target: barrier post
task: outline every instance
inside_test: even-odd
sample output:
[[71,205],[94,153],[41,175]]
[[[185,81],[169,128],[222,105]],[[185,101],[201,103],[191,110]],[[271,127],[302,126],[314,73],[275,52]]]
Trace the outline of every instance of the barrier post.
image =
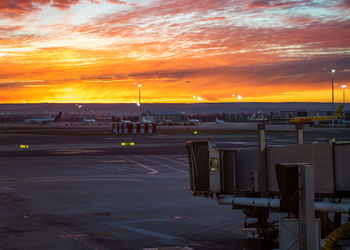
[[119,134],[120,134],[120,123],[118,121],[117,126],[116,133]]
[[115,134],[116,133],[115,129],[116,131],[115,127],[115,123],[112,123],[112,134]]
[[145,123],[145,132],[146,134],[149,133],[149,124],[147,123]]
[[121,129],[120,134],[123,134],[124,133],[124,129],[125,125],[124,123],[121,123]]
[[303,145],[303,124],[296,124],[295,127],[296,127],[297,139],[297,144],[301,145],[302,143]]
[[156,127],[157,125],[154,121],[152,124],[152,132],[155,133],[156,133]]
[[137,125],[136,132],[136,133],[140,133],[141,131],[141,123],[139,122],[135,125]]
[[132,126],[133,128],[132,123],[127,123],[126,128],[127,126],[127,133],[130,134],[132,133]]

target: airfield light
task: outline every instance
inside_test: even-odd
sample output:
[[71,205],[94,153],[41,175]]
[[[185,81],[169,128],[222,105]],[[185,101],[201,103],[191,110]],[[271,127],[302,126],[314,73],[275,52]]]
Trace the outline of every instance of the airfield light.
[[196,98],[199,100],[197,101],[202,101],[202,98],[200,97]]
[[237,100],[239,100],[243,99],[242,98],[239,94],[237,98],[239,99]]
[[235,97],[235,94],[233,92],[232,97]]

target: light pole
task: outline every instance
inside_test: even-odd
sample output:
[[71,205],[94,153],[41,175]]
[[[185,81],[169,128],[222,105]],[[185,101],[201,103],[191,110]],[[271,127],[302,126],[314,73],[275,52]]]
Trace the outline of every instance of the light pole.
[[141,90],[142,84],[138,84],[137,86],[139,89],[139,100],[137,104],[140,108],[141,102]]
[[347,86],[344,84],[345,85],[341,85],[341,87],[343,90],[343,120],[345,120],[345,113],[344,109],[345,103],[345,90]]
[[[197,104],[201,102],[202,100],[203,99],[199,96],[195,96],[194,94],[193,99],[199,100],[198,101],[198,103]],[[197,110],[199,118],[200,118],[200,107],[201,106],[197,105],[198,106],[198,110]]]
[[80,104],[76,104],[76,106],[78,109],[78,116],[80,119],[80,110],[83,106]]
[[240,115],[240,102],[242,98],[241,95],[238,95],[237,97],[239,102],[238,107],[238,112]]
[[332,77],[332,128],[334,128],[334,111],[335,113],[334,106],[334,77],[335,69],[331,69]]

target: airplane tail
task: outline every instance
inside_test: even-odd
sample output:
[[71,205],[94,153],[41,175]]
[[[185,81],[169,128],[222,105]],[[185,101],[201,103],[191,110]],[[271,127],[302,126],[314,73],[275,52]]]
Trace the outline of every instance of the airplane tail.
[[342,116],[342,113],[343,105],[340,105],[336,111],[334,115],[335,119]]
[[63,112],[60,112],[55,116],[54,120],[55,122],[61,119],[62,113]]

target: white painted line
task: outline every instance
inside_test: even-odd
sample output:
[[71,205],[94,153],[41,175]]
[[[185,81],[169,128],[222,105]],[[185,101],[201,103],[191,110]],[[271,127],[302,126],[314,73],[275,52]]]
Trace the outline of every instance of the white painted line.
[[58,178],[52,177],[47,177],[49,178],[45,178],[25,179],[4,180],[0,181],[0,184],[11,183],[27,183],[31,182],[35,183],[44,182],[62,182],[81,181],[116,181],[120,182],[123,181],[132,182],[143,181],[140,179],[126,179],[109,177],[89,178],[78,178],[80,177],[74,178],[70,178],[72,177],[67,178],[57,177]]
[[124,160],[103,160],[99,162],[103,163],[123,163],[126,161]]
[[178,157],[175,159],[179,161],[183,161],[187,162],[188,158],[186,157]]
[[152,172],[146,173],[150,175],[152,174],[155,174],[159,172],[158,170],[152,168],[140,163],[127,158],[122,156],[117,156],[124,160],[128,161],[137,165],[151,171]]
[[117,222],[106,222],[108,223],[103,223],[117,228],[118,228],[131,231],[138,233],[155,237],[171,241],[177,241],[182,239],[180,238],[165,234],[156,232],[154,231],[148,230],[141,228]]
[[181,170],[170,166],[166,164],[162,163],[158,161],[153,160],[149,158],[146,159],[152,162],[156,163],[162,166],[173,170],[178,171],[187,175],[188,175],[188,172],[186,171]]
[[177,163],[184,166],[188,167],[188,164],[175,160],[174,160],[164,157],[157,155],[152,155],[152,156],[162,159],[172,162]]

